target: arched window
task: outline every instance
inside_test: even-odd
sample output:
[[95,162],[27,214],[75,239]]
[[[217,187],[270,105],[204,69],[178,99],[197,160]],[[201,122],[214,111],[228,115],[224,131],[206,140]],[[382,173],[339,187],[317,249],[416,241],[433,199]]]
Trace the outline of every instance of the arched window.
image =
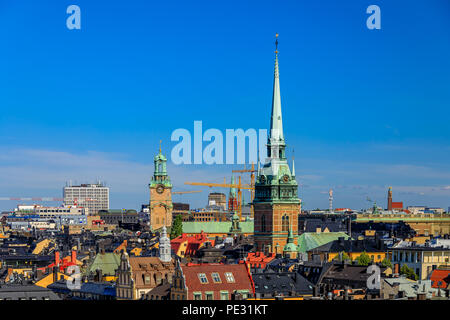
[[285,214],[282,218],[282,231],[284,232],[288,232],[289,230],[289,216]]
[[262,215],[261,218],[261,231],[264,232],[266,231],[266,224],[265,215]]

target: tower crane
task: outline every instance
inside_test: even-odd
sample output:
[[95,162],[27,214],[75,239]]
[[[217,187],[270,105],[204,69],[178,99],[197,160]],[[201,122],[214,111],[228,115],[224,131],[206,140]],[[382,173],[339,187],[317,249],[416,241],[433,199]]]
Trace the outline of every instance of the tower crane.
[[246,184],[242,184],[241,179],[239,175],[238,184],[219,183],[215,183],[193,182],[185,182],[186,185],[207,186],[211,188],[214,187],[232,188],[236,188],[238,191],[238,208],[237,212],[239,216],[240,219],[242,219],[242,191],[240,191],[244,189],[247,190],[255,190],[253,189],[255,188],[250,185]]
[[255,169],[254,164],[252,161],[251,169],[245,169],[245,165],[243,170],[232,170],[233,173],[250,173],[250,186],[252,189],[250,190],[251,194],[251,216],[253,219],[254,213],[253,207],[253,203],[255,192],[255,174],[256,170]]
[[186,194],[195,193],[199,193],[203,191],[201,190],[197,190],[195,191],[180,191],[172,192],[172,194]]

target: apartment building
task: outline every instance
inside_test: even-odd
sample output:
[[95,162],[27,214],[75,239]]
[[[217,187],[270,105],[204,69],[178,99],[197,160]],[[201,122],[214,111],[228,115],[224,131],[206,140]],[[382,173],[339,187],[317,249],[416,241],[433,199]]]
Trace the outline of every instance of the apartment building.
[[109,187],[107,187],[101,183],[95,184],[83,184],[76,186],[72,186],[72,185],[64,187],[63,191],[64,201],[64,205],[69,206],[77,206],[87,208],[89,209],[89,214],[93,215],[97,214],[99,210],[109,210]]

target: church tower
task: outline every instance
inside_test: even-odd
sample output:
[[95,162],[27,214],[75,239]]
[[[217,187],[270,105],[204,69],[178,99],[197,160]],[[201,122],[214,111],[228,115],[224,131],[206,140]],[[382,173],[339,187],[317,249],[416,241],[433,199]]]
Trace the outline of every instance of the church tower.
[[298,197],[298,185],[295,179],[295,172],[294,163],[292,163],[292,173],[289,167],[286,156],[285,151],[286,146],[284,138],[282,119],[278,59],[278,40],[276,40],[275,62],[272,107],[269,137],[268,136],[267,153],[268,157],[262,167],[258,166],[257,178],[255,184],[254,215],[254,239],[258,251],[262,251],[266,253],[273,253],[282,254],[285,246],[288,242],[290,247],[298,246],[298,218],[301,203]]
[[154,231],[163,227],[163,226],[170,227],[172,224],[172,207],[173,209],[172,200],[172,185],[169,177],[167,173],[166,165],[167,161],[166,157],[161,152],[161,145],[158,153],[154,158],[154,174],[149,185],[150,193],[150,228]]
[[166,228],[164,225],[162,228],[162,232],[159,239],[159,259],[163,262],[169,262],[172,260],[171,251],[171,244],[170,240],[167,236]]

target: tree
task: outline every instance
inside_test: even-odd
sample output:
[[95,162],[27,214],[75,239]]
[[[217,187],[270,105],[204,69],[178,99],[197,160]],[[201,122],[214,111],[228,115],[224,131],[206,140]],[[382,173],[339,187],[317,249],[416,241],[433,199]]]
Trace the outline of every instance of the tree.
[[173,239],[181,235],[182,235],[183,231],[182,226],[182,218],[181,214],[179,215],[177,215],[174,221],[171,229],[170,238]]
[[359,255],[356,259],[358,265],[363,266],[368,266],[372,261],[372,260],[368,254],[365,251]]
[[351,258],[350,257],[346,252],[342,251],[332,260],[340,261],[341,262],[349,260],[351,261]]
[[386,258],[384,258],[381,263],[382,266],[387,268],[388,267],[392,269],[393,268],[392,264],[390,260]]
[[409,279],[413,280],[417,280],[418,278],[418,277],[415,273],[413,269],[409,267],[405,264],[401,267],[400,272],[400,274],[404,275]]

